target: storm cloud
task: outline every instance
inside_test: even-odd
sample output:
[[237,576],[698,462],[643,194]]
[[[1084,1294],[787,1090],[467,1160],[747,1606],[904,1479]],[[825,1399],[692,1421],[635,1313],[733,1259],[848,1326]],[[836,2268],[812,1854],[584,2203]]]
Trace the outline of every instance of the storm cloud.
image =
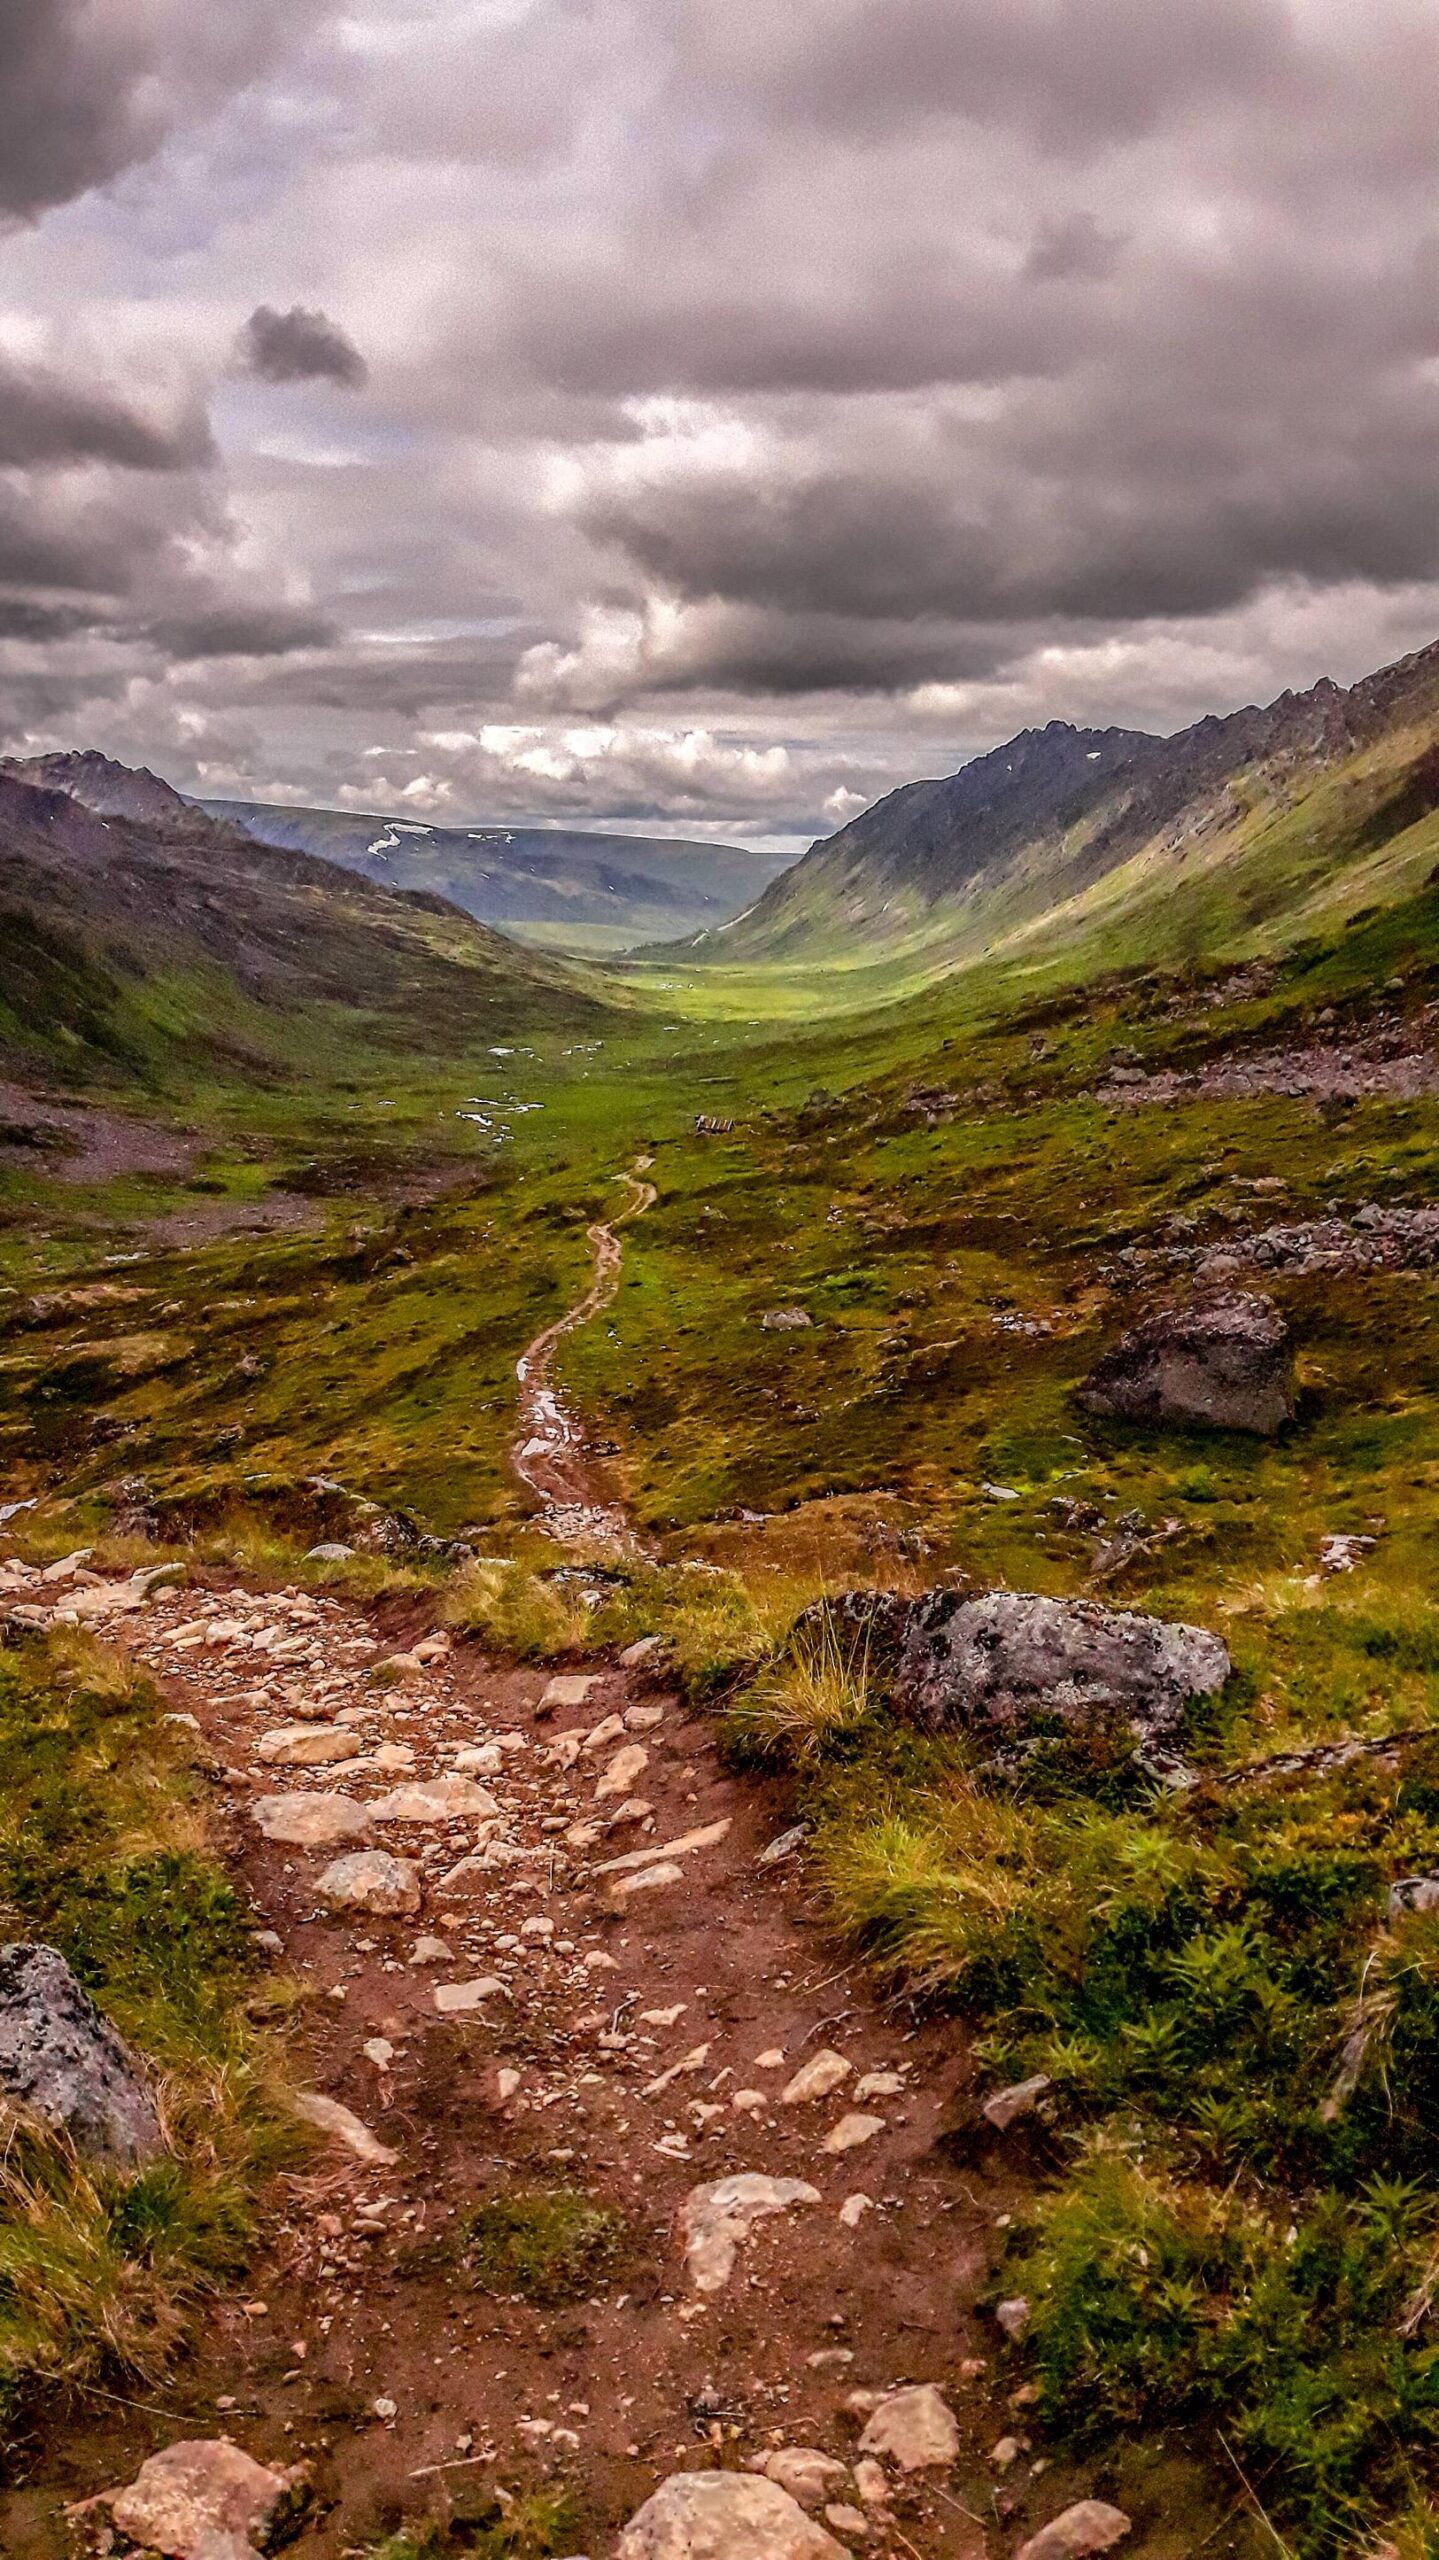
[[185,784],[470,815],[570,815],[796,836],[873,792],[1051,716],[1164,727],[1330,673],[1344,679],[1439,634],[1439,17],[1417,0],[833,0],[728,11],[691,0],[529,0],[499,13],[454,0],[255,3],[220,19],[174,0],[0,0],[0,109],[13,136],[0,205],[24,223],[0,320],[0,667],[25,747],[85,740],[143,755]]
[[368,367],[358,349],[340,327],[320,311],[295,306],[284,312],[263,303],[252,313],[241,334],[238,351],[242,367],[264,381],[279,384],[323,379],[343,388],[361,388],[368,379]]

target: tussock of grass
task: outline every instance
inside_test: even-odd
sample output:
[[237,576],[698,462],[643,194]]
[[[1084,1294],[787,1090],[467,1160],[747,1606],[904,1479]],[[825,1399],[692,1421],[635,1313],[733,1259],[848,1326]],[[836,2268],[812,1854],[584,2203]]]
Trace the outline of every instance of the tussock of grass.
[[815,1592],[814,1580],[781,1573],[747,1575],[689,1562],[671,1567],[638,1567],[626,1573],[612,1589],[593,1619],[592,1640],[601,1645],[622,1647],[643,1636],[658,1635],[664,1642],[666,1663],[692,1696],[710,1696],[772,1657],[782,1637]]
[[489,2200],[467,2219],[462,2239],[463,2257],[475,2284],[486,2293],[504,2297],[515,2296],[544,2307],[555,2307],[593,2295],[612,2275],[623,2253],[626,2229],[619,2215],[579,2191],[560,2188],[507,2193]]
[[13,2126],[0,2173],[0,2409],[42,2382],[74,2382],[107,2371],[155,2381],[182,2339],[196,2301],[239,2272],[252,2229],[257,2182],[290,2141],[267,2099],[267,2059],[243,2015],[252,1967],[249,1927],[228,1882],[207,1854],[186,1771],[152,1690],[122,1661],[75,1637],[0,1651],[0,1930],[57,1947],[104,2011],[151,2066],[171,2151],[132,2174],[82,2166],[66,2144],[31,2126]]
[[859,1737],[874,1707],[867,1647],[848,1648],[835,1624],[823,1619],[816,1627],[797,1630],[785,1652],[731,1704],[726,1720],[726,1737],[736,1751],[796,1768],[813,1767]]
[[553,1660],[581,1650],[589,1638],[591,1613],[579,1589],[541,1577],[518,1565],[482,1559],[462,1570],[450,1587],[443,1606],[444,1623],[523,1660]]
[[535,2560],[549,2560],[571,2550],[579,2535],[574,2502],[566,2491],[543,2490],[518,2497],[496,2495],[489,2514],[477,2521],[453,2526],[433,2521],[407,2526],[367,2552],[365,2560],[462,2560]]

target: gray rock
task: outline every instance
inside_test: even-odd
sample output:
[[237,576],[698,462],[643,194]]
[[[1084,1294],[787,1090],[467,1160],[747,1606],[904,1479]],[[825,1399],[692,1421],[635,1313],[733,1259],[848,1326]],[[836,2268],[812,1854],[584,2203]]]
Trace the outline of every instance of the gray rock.
[[761,2219],[821,2202],[820,2191],[806,2182],[741,2171],[696,2187],[686,2198],[678,2219],[688,2278],[697,2291],[708,2295],[723,2291],[733,2270],[737,2252]]
[[671,2475],[635,2515],[620,2537],[615,2560],[848,2560],[842,2545],[813,2521],[777,2483],[761,2476],[714,2471]]
[[354,1548],[341,1542],[329,1541],[318,1544],[306,1552],[305,1561],[338,1562],[350,1560],[357,1552]]
[[1035,1719],[1078,1729],[1118,1719],[1144,1745],[1169,1744],[1178,1734],[1187,1700],[1221,1689],[1232,1665],[1222,1640],[1202,1629],[1088,1603],[996,1590],[972,1600],[941,1588],[914,1604],[901,1652],[894,1699],[899,1712],[929,1732],[964,1728],[1000,1742],[1020,1736]]
[[1258,1293],[1230,1292],[1205,1297],[1188,1308],[1164,1310],[1144,1320],[1102,1356],[1078,1391],[1079,1404],[1101,1416],[1148,1423],[1178,1422],[1272,1436],[1293,1416],[1294,1392],[1290,1339],[1282,1314],[1271,1299]]
[[164,2147],[159,2119],[134,2057],[85,1992],[58,1951],[41,1945],[17,1943],[0,1947],[0,2093],[70,2139],[87,2158],[132,2165],[155,2155]]

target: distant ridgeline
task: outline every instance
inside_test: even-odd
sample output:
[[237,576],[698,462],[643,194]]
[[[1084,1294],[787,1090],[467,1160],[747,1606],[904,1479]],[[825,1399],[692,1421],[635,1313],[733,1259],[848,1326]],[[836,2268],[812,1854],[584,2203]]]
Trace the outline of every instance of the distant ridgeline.
[[1101,963],[1175,964],[1201,951],[1257,949],[1332,925],[1361,907],[1409,894],[1439,858],[1439,643],[1344,691],[1331,682],[1161,738],[1126,730],[1079,730],[1061,722],[1024,733],[946,778],[901,787],[811,850],[740,918],[648,958],[700,968],[870,969],[878,961],[923,976],[987,954],[1074,953]]
[[416,819],[218,799],[202,804],[212,815],[240,826],[260,841],[320,855],[388,886],[427,890],[521,940],[589,953],[623,949],[719,924],[753,904],[782,868],[784,857],[699,841],[549,828],[433,825]]

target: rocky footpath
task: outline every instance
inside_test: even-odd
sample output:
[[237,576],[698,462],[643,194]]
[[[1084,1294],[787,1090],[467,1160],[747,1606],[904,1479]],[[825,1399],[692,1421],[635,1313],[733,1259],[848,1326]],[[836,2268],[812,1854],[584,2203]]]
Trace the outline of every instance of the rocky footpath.
[[[362,2551],[402,2517],[483,2518],[538,2487],[572,2487],[590,2560],[810,2560],[854,2550],[898,2560],[1045,2560],[1106,2548],[1134,2523],[1134,2548],[1163,2560],[1183,2547],[1144,2502],[1050,2458],[1001,2359],[1016,2305],[988,2309],[1025,2173],[1008,2130],[1030,2102],[996,2092],[989,2154],[945,2140],[982,2097],[956,2032],[882,2010],[814,1928],[785,1807],[719,1767],[705,1726],[639,1661],[550,1675],[498,1667],[422,1624],[398,1642],[353,1605],[300,1592],[178,1589],[153,1576],[105,1580],[71,1558],[59,1572],[6,1566],[0,1605],[23,1624],[82,1622],[127,1644],[156,1673],[194,1743],[267,1952],[302,1993],[293,2104],[319,2136],[312,2159],[277,2186],[268,2247],[246,2299],[217,2304],[196,2355],[155,2406],[100,2408],[0,2504],[0,2543],[20,2560],[61,2551],[54,2518],[68,2500],[72,2535],[119,2554],[158,2494],[190,2518],[158,2544],[176,2560],[245,2553],[250,2526],[204,2520],[204,2483],[294,2531],[301,2560]],[[567,2282],[494,2243],[534,2203],[600,2218],[605,2245]]]

